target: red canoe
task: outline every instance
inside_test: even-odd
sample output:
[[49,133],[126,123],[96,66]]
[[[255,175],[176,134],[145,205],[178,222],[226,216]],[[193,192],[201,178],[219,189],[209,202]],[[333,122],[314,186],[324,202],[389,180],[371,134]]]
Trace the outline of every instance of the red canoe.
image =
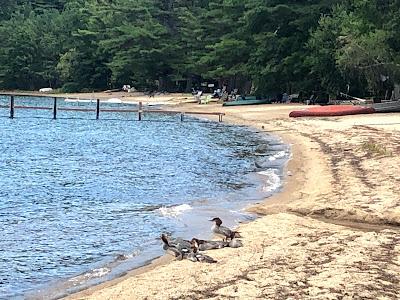
[[314,107],[302,110],[294,111],[290,112],[289,116],[292,117],[320,116],[342,116],[346,115],[365,114],[370,114],[375,112],[374,108],[370,107],[359,106],[347,105],[329,105],[327,106]]

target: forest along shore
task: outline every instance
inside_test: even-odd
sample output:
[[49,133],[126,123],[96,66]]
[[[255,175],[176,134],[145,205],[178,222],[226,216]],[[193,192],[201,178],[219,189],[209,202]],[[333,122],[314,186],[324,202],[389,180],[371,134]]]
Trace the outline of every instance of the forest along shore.
[[229,298],[248,299],[260,298],[271,299],[283,299],[288,297],[336,299],[341,296],[374,299],[378,298],[395,299],[400,288],[399,276],[400,270],[400,114],[381,114],[325,118],[309,118],[289,119],[288,114],[296,105],[268,105],[225,108],[215,105],[191,105],[184,105],[184,110],[220,110],[227,114],[225,120],[231,123],[252,126],[259,130],[278,135],[286,142],[291,144],[293,157],[289,163],[287,181],[282,192],[249,209],[262,215],[256,221],[239,226],[245,247],[234,249],[227,248],[207,253],[217,260],[217,264],[194,264],[189,261],[176,261],[151,267],[147,272],[123,278],[115,282],[97,286],[69,297],[73,299],[221,299]]

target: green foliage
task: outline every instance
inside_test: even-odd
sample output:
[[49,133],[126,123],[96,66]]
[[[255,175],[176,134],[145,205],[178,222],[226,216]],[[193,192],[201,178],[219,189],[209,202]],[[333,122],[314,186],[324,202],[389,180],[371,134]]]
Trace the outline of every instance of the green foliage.
[[58,60],[58,54],[62,46],[60,41],[56,37],[63,33],[58,29],[62,27],[59,12],[49,11],[39,15],[30,9],[25,11],[16,13],[12,19],[2,22],[0,29],[0,36],[2,41],[2,46],[0,49],[0,79],[3,85],[9,88],[33,88],[39,86],[54,86],[57,82],[58,78],[55,67]]
[[315,74],[322,78],[321,85],[330,92],[342,90],[344,85],[348,84],[352,93],[360,95],[378,95],[383,93],[399,80],[398,51],[391,42],[397,34],[397,30],[393,30],[393,12],[391,8],[394,2],[386,1],[386,7],[380,0],[372,1],[357,0],[334,7],[332,15],[321,17],[318,28],[313,32],[308,44],[313,55],[309,61]]
[[367,154],[372,155],[385,156],[389,156],[389,157],[393,156],[393,152],[387,149],[384,145],[380,144],[377,143],[372,140],[370,140],[365,142],[361,145],[361,149],[367,153]]
[[354,1],[302,0],[89,0],[34,0],[4,0],[0,12],[0,36],[2,43],[0,50],[0,88],[36,89],[44,86],[61,87],[66,91],[106,89],[128,84],[140,89],[189,90],[194,81],[213,80],[244,92],[252,91],[258,94],[268,94],[286,91],[296,93],[302,91],[309,94],[313,91],[328,92],[334,95],[349,88],[351,93],[358,96],[382,94],[399,81],[400,47],[400,2],[393,0],[358,0]]

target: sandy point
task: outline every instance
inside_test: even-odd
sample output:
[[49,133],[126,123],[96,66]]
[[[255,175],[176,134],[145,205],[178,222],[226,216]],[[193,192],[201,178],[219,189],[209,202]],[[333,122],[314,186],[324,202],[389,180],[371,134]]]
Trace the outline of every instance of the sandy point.
[[169,258],[168,263],[156,263],[140,271],[136,271],[124,277],[69,296],[68,299],[354,299],[397,299],[400,285],[400,114],[380,114],[324,118],[310,118],[290,119],[287,114],[300,105],[264,105],[225,108],[217,104],[198,105],[192,104],[181,104],[175,107],[187,111],[221,111],[226,113],[224,121],[234,124],[251,126],[260,131],[279,136],[292,146],[292,158],[287,167],[288,174],[284,191],[249,209],[261,215],[256,221],[239,226],[245,247],[236,249],[227,248],[207,253],[219,260],[217,264],[195,264],[189,261],[174,261]]

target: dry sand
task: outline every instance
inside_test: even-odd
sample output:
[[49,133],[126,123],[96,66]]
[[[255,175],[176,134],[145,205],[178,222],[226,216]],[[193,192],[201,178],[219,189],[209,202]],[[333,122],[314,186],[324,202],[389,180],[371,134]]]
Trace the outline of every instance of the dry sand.
[[291,144],[293,156],[288,165],[288,174],[284,191],[250,209],[262,215],[256,221],[239,226],[244,242],[244,248],[214,250],[207,253],[218,260],[217,264],[193,263],[189,261],[173,261],[148,267],[142,272],[135,272],[127,276],[68,297],[72,299],[399,299],[400,281],[400,114],[381,114],[325,118],[289,119],[288,114],[297,105],[270,105],[224,108],[216,104],[202,105],[186,104],[176,109],[199,111],[222,111],[226,113],[224,121],[252,126],[268,133],[281,136],[284,141]]

